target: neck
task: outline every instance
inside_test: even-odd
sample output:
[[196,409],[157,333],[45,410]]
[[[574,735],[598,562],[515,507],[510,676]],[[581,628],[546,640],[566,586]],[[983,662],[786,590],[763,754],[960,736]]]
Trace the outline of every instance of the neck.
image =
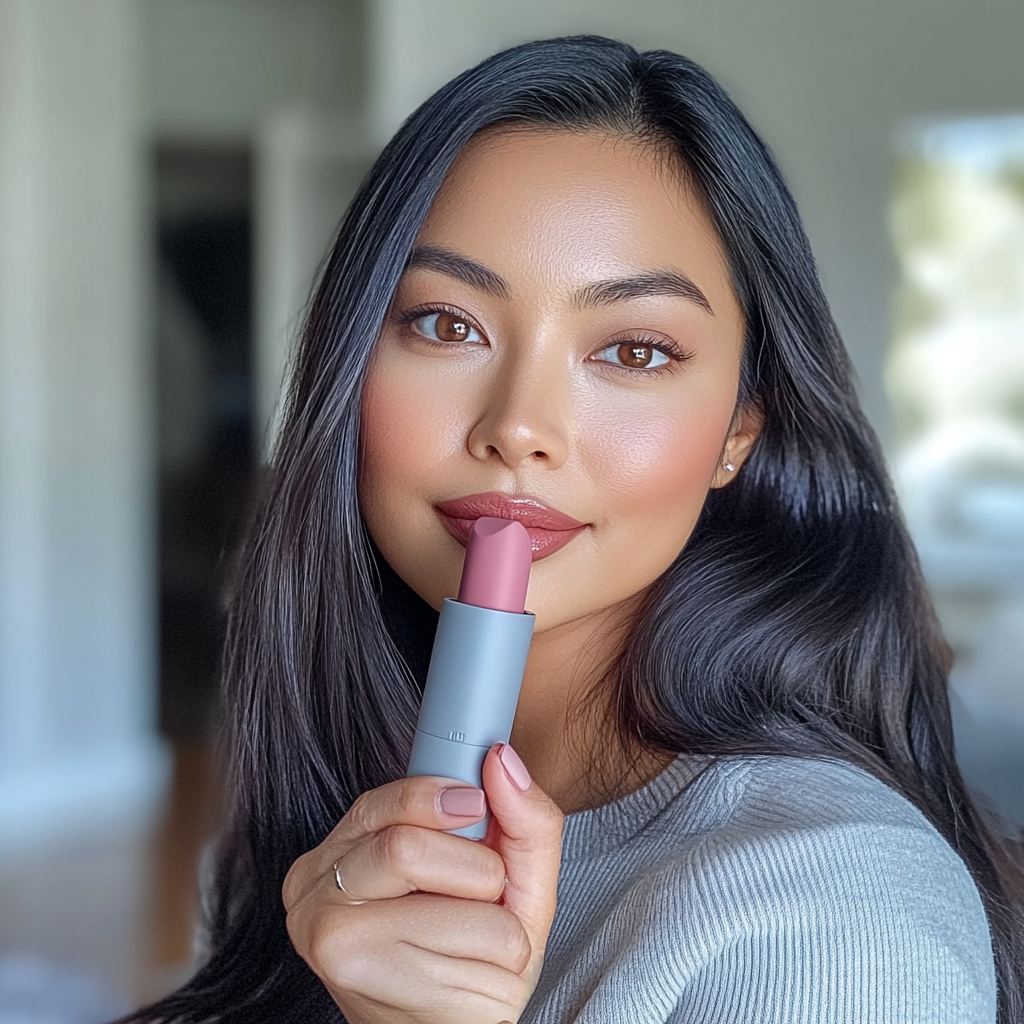
[[624,747],[615,725],[613,683],[608,673],[621,646],[634,608],[620,607],[535,634],[531,646],[510,744],[524,760],[534,780],[567,814],[603,804],[644,785],[669,763],[672,757]]
[[[672,758],[640,749],[626,750],[615,727],[614,698],[608,672],[625,639],[639,603],[639,597],[612,609],[534,634],[510,742],[537,781],[566,814],[597,806],[642,786],[669,764]],[[374,547],[382,583],[380,606],[389,633],[421,685],[425,679],[439,614],[409,588]]]

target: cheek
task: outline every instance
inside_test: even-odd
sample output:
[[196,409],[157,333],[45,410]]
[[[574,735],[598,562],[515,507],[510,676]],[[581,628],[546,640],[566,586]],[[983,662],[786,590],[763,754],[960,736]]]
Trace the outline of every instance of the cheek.
[[607,422],[595,429],[592,436],[605,439],[605,443],[594,447],[590,461],[592,477],[606,497],[609,512],[623,517],[658,520],[664,533],[665,516],[678,517],[681,529],[693,522],[703,506],[715,470],[731,417],[718,408],[689,408],[684,412],[662,410],[644,418],[630,417]]
[[361,403],[359,505],[368,531],[387,562],[409,586],[437,610],[444,597],[457,594],[462,562],[461,551],[455,541],[449,538],[430,508],[438,496],[437,489],[453,457],[457,463],[464,445],[464,427],[458,418],[460,404],[449,386],[427,387],[422,373],[411,375],[396,361],[379,360],[367,379]]
[[365,515],[370,519],[370,510],[379,506],[390,481],[404,460],[406,431],[401,430],[399,416],[400,400],[393,390],[383,385],[371,375],[364,388],[360,413],[360,499]]
[[458,428],[452,417],[454,404],[440,389],[424,388],[422,379],[398,372],[386,362],[371,371],[365,386],[361,405],[360,468],[361,492],[364,506],[377,505],[402,491],[416,490],[418,484],[430,475],[430,470],[450,453]]
[[602,577],[624,596],[641,591],[669,567],[687,542],[705,502],[730,420],[719,411],[717,415],[674,414],[670,412],[606,424],[605,444],[592,448],[590,475],[596,491],[602,496],[605,527],[602,549]]

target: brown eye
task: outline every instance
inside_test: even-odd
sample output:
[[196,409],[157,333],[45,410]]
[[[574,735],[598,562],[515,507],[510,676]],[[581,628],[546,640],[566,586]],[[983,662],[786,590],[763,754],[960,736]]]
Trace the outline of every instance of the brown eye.
[[[670,362],[670,358],[660,346],[635,340],[610,345],[595,355],[599,360],[624,369],[653,370],[664,366]],[[675,355],[673,358],[682,358]]]
[[440,340],[452,342],[465,341],[469,336],[471,328],[466,321],[452,314],[442,313],[437,316],[435,331],[436,335]]
[[480,343],[484,340],[478,331],[466,317],[453,312],[439,311],[415,317],[411,322],[414,330],[426,338],[445,343],[456,343],[461,342]]
[[631,343],[625,343],[618,347],[617,354],[618,358],[623,365],[638,368],[648,367],[653,358],[654,350],[651,346]]

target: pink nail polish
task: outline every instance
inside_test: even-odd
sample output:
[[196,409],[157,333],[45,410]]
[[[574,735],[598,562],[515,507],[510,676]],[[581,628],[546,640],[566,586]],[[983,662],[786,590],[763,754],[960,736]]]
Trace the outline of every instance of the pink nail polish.
[[444,789],[439,794],[439,805],[442,811],[451,815],[470,817],[481,817],[485,810],[485,798],[483,793],[480,789],[466,787]]
[[503,744],[499,753],[499,757],[506,772],[513,784],[521,791],[525,791],[531,786],[531,778],[525,765],[510,745]]

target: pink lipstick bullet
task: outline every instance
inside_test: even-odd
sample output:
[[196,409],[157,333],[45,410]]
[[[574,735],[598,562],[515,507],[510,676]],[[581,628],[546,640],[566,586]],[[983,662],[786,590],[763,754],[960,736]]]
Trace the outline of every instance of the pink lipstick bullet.
[[475,523],[468,542],[458,598],[459,602],[521,615],[524,611],[532,556],[532,547],[528,531],[518,522],[496,518],[480,517]]

